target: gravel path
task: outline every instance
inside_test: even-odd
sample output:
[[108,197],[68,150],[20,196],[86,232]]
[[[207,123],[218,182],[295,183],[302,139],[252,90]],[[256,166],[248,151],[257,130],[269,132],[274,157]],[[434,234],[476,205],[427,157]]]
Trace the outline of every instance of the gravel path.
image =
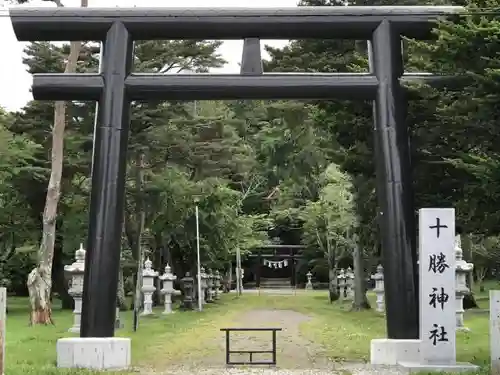
[[180,368],[172,369],[166,372],[156,372],[142,373],[149,375],[351,375],[408,375],[408,373],[403,371],[392,368],[380,367],[363,366],[358,368],[352,368],[328,370],[324,369],[307,369],[298,370],[274,368],[207,368],[203,369],[185,368]]
[[[146,375],[306,375],[401,375],[406,374],[399,369],[368,365],[359,363],[342,364],[329,361],[324,350],[319,344],[312,342],[301,335],[300,330],[300,325],[310,320],[309,316],[290,310],[253,310],[245,313],[232,322],[228,322],[227,327],[256,328],[260,327],[271,328],[280,328],[283,330],[277,333],[277,367],[263,366],[248,366],[226,367],[225,362],[225,337],[223,332],[211,341],[202,344],[206,350],[195,353],[184,360],[182,365],[169,366],[165,371],[140,369],[141,374]],[[231,337],[231,350],[271,350],[271,332],[232,332]],[[233,354],[231,360],[248,360],[248,354],[241,355]],[[271,358],[271,354],[263,354],[259,357],[254,356],[254,360],[259,359],[268,362]]]

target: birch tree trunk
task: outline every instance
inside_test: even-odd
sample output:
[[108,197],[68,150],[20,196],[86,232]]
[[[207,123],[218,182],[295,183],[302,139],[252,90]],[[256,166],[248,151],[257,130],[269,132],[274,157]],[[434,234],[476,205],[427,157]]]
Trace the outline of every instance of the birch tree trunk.
[[[61,184],[64,150],[64,135],[66,123],[66,103],[58,100],[55,104],[54,115],[54,124],[52,130],[51,172],[47,190],[45,206],[43,216],[42,236],[37,255],[37,266],[29,273],[27,281],[31,307],[30,324],[53,324],[50,299],[52,286],[52,270],[56,230],[57,210],[61,192]],[[65,68],[65,73],[75,73],[82,42],[71,42],[70,51]],[[82,0],[81,7],[87,7],[88,1]],[[58,7],[64,6],[58,1],[54,1]]]

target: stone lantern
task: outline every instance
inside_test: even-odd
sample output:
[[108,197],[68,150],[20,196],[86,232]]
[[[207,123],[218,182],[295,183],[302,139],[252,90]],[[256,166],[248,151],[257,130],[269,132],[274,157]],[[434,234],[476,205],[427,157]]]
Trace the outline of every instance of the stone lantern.
[[371,276],[371,279],[375,281],[375,288],[372,290],[375,292],[376,296],[376,302],[377,306],[376,311],[379,312],[385,312],[384,291],[384,281],[383,266],[379,264],[377,267],[376,272],[375,274]]
[[154,292],[156,291],[156,287],[154,281],[154,279],[158,276],[158,272],[154,271],[152,268],[152,262],[148,257],[144,263],[144,267],[142,275],[142,286],[141,290],[144,296],[144,309],[141,315],[149,315],[153,314],[152,308],[153,306],[153,301],[152,297]]
[[350,266],[346,272],[346,295],[347,299],[352,300],[354,300],[354,288],[355,284],[354,273]]
[[312,282],[312,278],[313,274],[312,275],[311,271],[307,271],[309,272],[306,275],[307,278],[307,282],[305,288],[307,290],[312,290],[313,288]]
[[456,266],[455,274],[456,292],[456,326],[458,330],[468,331],[469,329],[464,326],[464,320],[463,316],[464,312],[463,303],[464,296],[469,293],[469,289],[467,286],[467,275],[473,271],[474,265],[463,260],[463,251],[461,245],[461,240],[460,235],[455,235],[455,244]]
[[216,300],[220,299],[221,277],[219,270],[215,270],[214,281],[214,299]]
[[243,291],[244,290],[243,285],[244,276],[245,272],[243,268],[240,268],[240,291]]
[[207,283],[206,302],[209,303],[213,303],[214,301],[214,276],[211,269],[208,270],[207,279]]
[[207,292],[208,286],[208,276],[206,272],[204,267],[201,267],[200,271],[201,287],[201,294],[200,298],[202,299],[202,304],[206,304],[207,302],[205,297]]
[[341,300],[345,298],[346,296],[346,277],[345,270],[341,268],[337,276],[339,292],[339,297]]
[[74,333],[80,333],[82,302],[83,286],[85,266],[85,260],[86,252],[81,243],[79,249],[75,253],[75,262],[72,264],[64,267],[64,271],[71,276],[71,283],[68,292],[70,296],[74,299],[74,306],[73,315],[74,313],[73,326],[67,331]]
[[178,278],[171,273],[171,267],[167,264],[163,275],[159,276],[159,278],[162,282],[162,288],[160,291],[164,298],[164,310],[162,314],[169,314],[173,313],[172,306],[172,296],[175,292],[173,285],[174,281]]
[[191,278],[190,272],[186,272],[185,277],[181,279],[182,286],[184,294],[183,307],[184,309],[189,310],[193,310],[193,298],[194,280],[192,276]]
[[115,320],[115,329],[119,329],[123,328],[124,325],[123,324],[120,317],[120,307],[116,307]]

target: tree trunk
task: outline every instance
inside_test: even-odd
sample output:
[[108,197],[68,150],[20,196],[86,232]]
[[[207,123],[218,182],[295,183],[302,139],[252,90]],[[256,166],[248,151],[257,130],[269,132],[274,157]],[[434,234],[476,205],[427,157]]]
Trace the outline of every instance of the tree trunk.
[[356,245],[354,249],[353,258],[354,275],[355,279],[354,292],[354,299],[352,307],[353,310],[359,310],[370,309],[370,305],[366,296],[366,286],[364,274],[364,269],[362,251],[360,245]]
[[[52,298],[56,292],[61,302],[61,308],[65,310],[74,309],[74,302],[73,298],[69,295],[68,291],[68,287],[70,282],[70,276],[64,272],[63,254],[62,241],[57,235],[56,240],[54,248],[54,255],[52,273],[52,282],[54,286],[52,293]],[[60,219],[58,227],[61,231],[61,223]]]
[[226,274],[226,281],[227,287],[226,292],[230,293],[229,292],[231,291],[232,283],[233,268],[232,261],[229,261],[228,264],[228,270]]
[[476,279],[479,286],[479,292],[484,292],[485,290],[483,283],[487,273],[487,268],[485,267],[475,267]]
[[[153,251],[154,261],[153,263],[156,270],[160,275],[164,272],[162,271],[164,261],[163,258],[163,252],[161,248],[161,238],[157,239],[158,235],[154,237]],[[162,301],[161,294],[162,284],[161,280],[157,277],[155,281],[156,292],[153,295],[153,306],[162,306]]]
[[127,307],[126,299],[124,283],[123,269],[121,265],[120,264],[117,295],[117,304],[121,311],[125,311],[128,310],[128,305]]
[[70,280],[66,277],[63,270],[56,270],[57,274],[55,278],[57,284],[56,291],[58,294],[61,301],[61,308],[65,310],[74,310],[74,299],[70,296],[68,292],[68,288]]
[[[470,235],[466,235],[462,236],[462,246],[464,258],[467,262],[472,262],[473,264],[473,260],[472,241]],[[473,291],[474,289],[474,271],[468,273],[467,278],[467,284],[470,290]]]
[[329,246],[328,251],[327,258],[329,270],[329,298],[331,303],[339,299],[338,287],[337,272],[335,258],[335,253],[331,246]]
[[129,247],[132,251],[132,256],[135,261],[136,259],[137,253],[133,251],[136,247],[136,234],[134,230],[133,225],[131,218],[131,213],[130,215],[128,211],[126,208],[124,215],[124,217],[123,232],[127,241]]
[[463,306],[465,310],[475,308],[479,308],[474,296],[473,293],[469,293],[465,295],[464,294]]
[[142,285],[142,272],[144,261],[144,254],[142,240],[145,222],[145,214],[142,195],[144,159],[144,154],[138,153],[136,161],[136,213],[138,215],[137,226],[137,230],[135,243],[136,247],[135,251],[137,259],[136,285],[134,299],[134,322],[133,327],[135,332],[138,328],[139,310],[142,305],[142,293],[141,289]]
[[[30,298],[31,310],[30,324],[53,324],[51,310],[50,298],[52,286],[51,278],[56,229],[57,210],[60,197],[60,193],[63,164],[64,135],[66,123],[66,103],[61,101],[55,102],[54,117],[54,123],[52,131],[51,172],[46,197],[46,201],[43,216],[42,237],[37,256],[37,266],[30,273],[28,277],[27,284]],[[65,73],[75,73],[78,59],[81,47],[81,42],[71,42],[70,47],[70,51],[65,69]],[[86,6],[86,0],[83,0],[81,6]]]
[[474,276],[474,272],[469,272],[467,277],[468,281],[468,286],[471,291],[474,290],[475,286]]
[[174,267],[173,261],[172,252],[170,248],[170,244],[168,238],[168,236],[164,236],[164,241],[163,239],[164,245],[164,253],[166,264],[170,265],[171,268],[173,273]]

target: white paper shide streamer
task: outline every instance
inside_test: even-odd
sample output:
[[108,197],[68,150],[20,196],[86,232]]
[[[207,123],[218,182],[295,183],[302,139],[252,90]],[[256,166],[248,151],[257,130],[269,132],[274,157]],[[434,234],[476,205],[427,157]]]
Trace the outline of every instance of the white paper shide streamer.
[[288,260],[274,261],[272,261],[265,259],[263,261],[264,266],[268,266],[267,267],[276,269],[280,268],[284,268],[288,266]]

